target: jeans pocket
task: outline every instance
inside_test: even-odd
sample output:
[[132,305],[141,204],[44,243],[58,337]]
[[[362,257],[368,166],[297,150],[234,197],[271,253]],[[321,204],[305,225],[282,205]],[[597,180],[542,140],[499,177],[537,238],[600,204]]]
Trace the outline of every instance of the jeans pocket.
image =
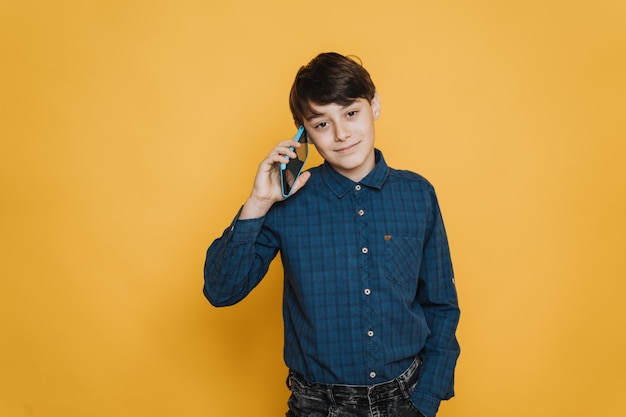
[[292,393],[288,400],[288,404],[289,410],[287,414],[288,417],[333,417],[333,407],[324,396],[320,396],[310,392],[294,390],[292,386]]

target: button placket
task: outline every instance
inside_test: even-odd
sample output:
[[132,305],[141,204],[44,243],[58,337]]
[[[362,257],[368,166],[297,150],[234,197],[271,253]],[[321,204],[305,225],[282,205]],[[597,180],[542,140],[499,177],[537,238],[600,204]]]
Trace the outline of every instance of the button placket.
[[378,376],[375,370],[379,361],[378,357],[380,353],[374,336],[375,316],[376,313],[374,308],[372,291],[370,281],[370,262],[369,257],[370,249],[370,234],[368,217],[366,215],[368,207],[369,195],[367,189],[360,184],[355,184],[352,195],[354,206],[355,219],[358,225],[358,244],[360,248],[361,255],[360,259],[363,295],[361,299],[363,303],[363,330],[366,355],[366,360],[364,365],[369,369],[369,378],[373,380]]

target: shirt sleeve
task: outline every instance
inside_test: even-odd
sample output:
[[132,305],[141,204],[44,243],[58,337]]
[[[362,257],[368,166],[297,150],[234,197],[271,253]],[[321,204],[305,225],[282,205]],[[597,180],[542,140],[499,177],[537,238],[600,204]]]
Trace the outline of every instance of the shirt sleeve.
[[417,408],[428,417],[435,417],[441,401],[451,398],[454,394],[454,371],[460,350],[455,334],[460,314],[448,242],[440,209],[433,189],[432,192],[430,218],[430,228],[427,232],[421,268],[418,295],[418,302],[422,306],[430,332],[424,348],[422,357],[423,365],[418,383],[412,395],[412,399]]
[[212,305],[220,307],[232,305],[242,300],[260,282],[267,272],[270,264],[278,252],[278,243],[276,238],[270,230],[264,227],[264,218],[239,220],[239,212],[229,227],[223,232],[222,236],[215,240],[207,250],[204,268],[204,295]]

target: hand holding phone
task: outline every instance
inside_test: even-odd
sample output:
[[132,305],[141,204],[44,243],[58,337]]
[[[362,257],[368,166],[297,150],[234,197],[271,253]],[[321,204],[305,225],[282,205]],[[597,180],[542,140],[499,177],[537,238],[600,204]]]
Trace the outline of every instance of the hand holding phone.
[[302,169],[308,157],[308,146],[306,132],[303,126],[301,125],[293,139],[293,140],[300,143],[301,147],[291,147],[289,148],[297,154],[296,158],[290,158],[288,163],[281,163],[280,167],[281,189],[283,197],[287,199],[290,195],[296,180],[302,172]]

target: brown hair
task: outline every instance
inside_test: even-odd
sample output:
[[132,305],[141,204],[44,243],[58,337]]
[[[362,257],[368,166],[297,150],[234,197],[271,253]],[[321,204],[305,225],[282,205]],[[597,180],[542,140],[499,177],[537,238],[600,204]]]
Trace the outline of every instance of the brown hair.
[[301,125],[303,121],[315,115],[310,104],[324,105],[334,103],[342,105],[349,105],[361,97],[371,101],[374,97],[376,90],[369,74],[361,64],[350,57],[331,52],[320,54],[299,70],[292,86],[289,99],[290,107],[296,125]]

